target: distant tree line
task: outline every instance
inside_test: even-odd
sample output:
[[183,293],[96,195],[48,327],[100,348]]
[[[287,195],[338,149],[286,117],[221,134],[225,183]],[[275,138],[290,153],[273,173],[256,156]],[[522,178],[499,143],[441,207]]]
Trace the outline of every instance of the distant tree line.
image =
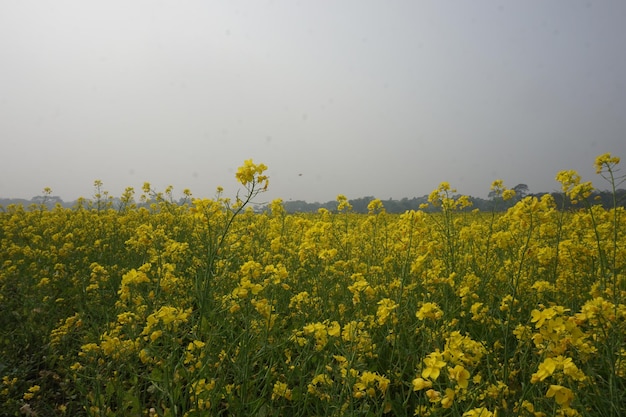
[[[506,201],[492,193],[488,199],[477,197],[470,197],[473,206],[463,209],[468,212],[477,209],[481,211],[505,211],[527,196],[535,197],[539,199],[547,194],[551,194],[555,201],[558,208],[562,208],[566,210],[573,210],[584,207],[584,201],[573,205],[570,200],[561,193],[541,193],[529,194],[526,186],[521,183],[522,187],[516,190],[516,197]],[[428,212],[434,212],[440,210],[432,205],[422,209],[428,202],[428,194],[421,197],[381,200],[385,209],[389,213],[403,213],[409,210],[422,210]],[[337,201],[331,201],[320,203],[311,203],[300,200],[286,201],[283,204],[287,213],[308,212],[315,212],[322,208],[332,211],[337,209]],[[607,191],[595,191],[588,199],[589,204],[602,206],[608,209],[614,207],[614,197],[612,193]],[[368,213],[368,204],[376,197],[368,196],[349,200],[354,213]],[[617,206],[626,208],[626,189],[618,189],[616,193]]]
[[[566,210],[575,210],[585,206],[585,202],[579,202],[575,205],[565,196],[561,193],[540,193],[532,194],[528,193],[528,188],[524,183],[513,188],[516,192],[515,197],[506,201],[492,192],[487,199],[476,197],[470,197],[473,206],[463,209],[469,211],[477,209],[481,211],[505,211],[526,196],[532,196],[540,198],[546,194],[551,194],[555,201],[558,208],[562,208]],[[65,202],[59,196],[35,196],[29,200],[25,199],[16,199],[0,198],[0,212],[10,205],[21,205],[26,208],[33,207],[42,207],[53,208],[57,206],[68,208],[78,207],[76,205],[88,206],[89,200]],[[420,197],[381,200],[387,213],[403,213],[409,210],[422,210],[428,212],[435,212],[439,209],[430,205],[424,208],[424,205],[428,204],[428,194]],[[301,200],[291,200],[282,202],[287,213],[313,213],[322,208],[332,211],[336,211],[338,205],[337,201],[330,201],[323,203],[316,202],[312,203]],[[601,205],[606,208],[612,208],[616,200],[617,206],[626,208],[626,189],[618,189],[615,196],[609,191],[596,191],[586,200],[593,205]],[[370,196],[349,200],[353,213],[368,213],[368,204],[376,197]],[[108,197],[106,206],[116,209],[123,204],[119,198]],[[256,211],[268,210],[269,204],[256,205]],[[152,201],[136,203],[137,206],[149,206]],[[178,204],[189,204],[189,199],[181,199]]]

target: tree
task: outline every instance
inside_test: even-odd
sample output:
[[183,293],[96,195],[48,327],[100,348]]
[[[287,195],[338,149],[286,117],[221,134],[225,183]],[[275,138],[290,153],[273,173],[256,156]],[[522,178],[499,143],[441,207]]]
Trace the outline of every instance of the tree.
[[515,192],[517,197],[520,199],[524,198],[528,194],[529,188],[526,184],[519,184],[512,188]]

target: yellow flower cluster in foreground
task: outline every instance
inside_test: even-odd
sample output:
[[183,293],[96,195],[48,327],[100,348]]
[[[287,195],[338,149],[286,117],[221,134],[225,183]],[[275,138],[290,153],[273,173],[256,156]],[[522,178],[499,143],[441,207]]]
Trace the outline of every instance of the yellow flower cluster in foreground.
[[[171,188],[157,194],[146,184],[137,206],[131,188],[114,205],[97,181],[97,201],[84,201],[72,209],[10,206],[0,212],[1,263],[0,268],[0,402],[6,415],[165,416],[231,415],[250,416],[615,416],[626,415],[626,219],[623,208],[606,209],[588,203],[593,187],[570,170],[558,173],[564,197],[577,202],[580,209],[564,212],[552,196],[526,197],[504,213],[470,212],[471,201],[443,182],[428,198],[438,212],[410,211],[400,215],[387,214],[380,200],[370,202],[368,215],[353,214],[346,196],[338,196],[336,212],[287,215],[278,199],[263,214],[247,209],[248,202],[267,187],[266,167],[249,160],[235,174],[247,193],[231,202],[219,189],[216,199],[190,199],[182,205],[172,203]],[[596,170],[616,189],[619,159],[606,153],[596,159]],[[491,186],[497,198],[510,199],[515,193],[496,180]]]

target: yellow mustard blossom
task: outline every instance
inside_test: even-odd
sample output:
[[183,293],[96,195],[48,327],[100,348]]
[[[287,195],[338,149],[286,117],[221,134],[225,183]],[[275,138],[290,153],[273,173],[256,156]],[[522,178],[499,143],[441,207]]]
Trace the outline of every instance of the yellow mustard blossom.
[[339,194],[336,198],[337,203],[338,201],[337,211],[340,212],[347,212],[352,210],[352,206],[349,202],[347,197],[343,194]]
[[502,199],[506,201],[511,199],[515,197],[516,193],[515,190],[509,189],[507,189],[502,192]]
[[592,325],[597,326],[604,322],[613,322],[615,319],[615,305],[611,302],[600,296],[587,301],[576,316],[579,321],[588,323]]
[[519,411],[519,409],[522,409],[529,413],[534,417],[546,417],[546,413],[540,412],[535,411],[535,407],[534,406],[530,401],[526,400],[525,399],[522,403],[520,408],[515,410],[515,411]]
[[367,395],[367,396],[372,397],[376,396],[376,390],[382,395],[384,395],[388,387],[390,380],[384,376],[382,376],[377,373],[368,371],[363,371],[358,377],[353,386],[353,396],[356,398],[362,398]]
[[120,288],[118,292],[122,301],[130,301],[132,288],[137,286],[143,283],[148,283],[151,281],[143,271],[132,269],[122,276],[122,280]]
[[497,196],[501,196],[504,189],[505,190],[506,189],[504,185],[504,181],[502,179],[498,179],[493,181],[490,187],[490,189],[493,193],[493,194]]
[[455,394],[454,390],[450,388],[446,388],[445,391],[443,398],[441,400],[441,404],[444,409],[451,408],[454,403]]
[[378,199],[374,199],[368,203],[367,209],[369,214],[375,214],[379,213],[384,212],[384,207],[382,201]]
[[216,385],[215,378],[207,382],[206,378],[202,378],[195,381],[190,385],[189,390],[192,399],[196,405],[196,410],[206,410],[210,409],[211,405],[210,398],[210,392],[214,390]]
[[341,335],[341,328],[340,324],[336,321],[332,321],[332,322],[326,325],[326,330],[329,336],[334,337],[340,337]]
[[470,375],[469,371],[461,365],[457,365],[453,368],[448,368],[448,372],[451,380],[455,380],[460,388],[466,389],[468,386]]
[[530,287],[540,293],[551,292],[555,290],[554,284],[544,280],[538,280],[533,283],[534,284]]
[[616,156],[612,156],[609,152],[596,157],[594,164],[596,169],[596,173],[599,174],[606,168],[611,168],[615,165],[620,164],[620,158]]
[[615,373],[618,377],[625,378],[626,378],[626,348],[621,348],[619,354],[616,359],[614,367],[615,369]]
[[315,346],[316,350],[322,350],[327,343],[328,339],[328,334],[327,329],[325,324],[318,322],[312,323],[303,327],[303,333],[306,335],[310,335],[312,334],[315,338],[316,344]]
[[277,316],[274,312],[275,310],[274,306],[270,304],[268,300],[264,298],[259,300],[255,299],[251,300],[251,304],[255,307],[256,311],[264,318],[265,322],[265,328],[270,329],[272,328],[276,320]]
[[428,198],[428,202],[434,206],[437,207],[441,206],[445,209],[449,209],[453,208],[454,204],[454,200],[449,195],[456,193],[456,189],[452,189],[449,183],[444,181],[439,184],[438,188],[434,190],[429,194]]
[[585,374],[575,365],[572,358],[559,355],[558,356],[545,358],[543,362],[538,366],[538,370],[532,375],[531,383],[542,381],[551,376],[557,371],[562,371],[563,374],[576,381],[584,381],[586,378]]
[[389,298],[384,298],[378,302],[378,307],[376,315],[377,319],[377,323],[380,325],[384,325],[388,321],[390,317],[393,317],[391,322],[396,322],[395,316],[392,316],[393,312],[399,305]]
[[456,365],[471,366],[476,366],[487,352],[487,350],[481,342],[473,340],[469,336],[463,335],[458,331],[453,331],[447,337],[443,354],[446,361]]
[[425,302],[421,307],[416,313],[416,317],[421,320],[429,319],[438,320],[443,316],[443,312],[437,303],[431,302]]
[[584,200],[590,197],[594,190],[594,188],[591,182],[586,182],[580,183],[570,189],[568,195],[572,203],[573,204],[577,204],[579,200]]
[[270,205],[270,211],[273,216],[284,216],[286,213],[283,202],[283,200],[279,198],[277,198],[272,201]]
[[571,189],[573,187],[580,184],[581,177],[576,171],[572,170],[564,170],[559,172],[555,178],[557,182],[561,183],[562,187],[562,191],[567,194]]
[[532,376],[531,382],[535,383],[536,382],[545,380],[548,377],[552,375],[555,371],[557,367],[558,363],[555,359],[551,358],[546,358],[538,367],[538,369]]
[[415,391],[419,391],[427,388],[431,388],[432,386],[432,381],[423,378],[421,377],[417,377],[419,378],[415,378],[412,382],[413,390]]
[[263,164],[255,164],[252,159],[244,160],[244,164],[238,168],[236,175],[237,180],[243,185],[246,186],[260,184],[262,184],[264,190],[266,189],[268,184],[269,178],[265,175],[262,174],[267,170],[267,166]]
[[487,408],[483,407],[478,407],[480,408],[475,408],[471,410],[464,412],[463,417],[494,417],[494,413],[488,410]]
[[[184,309],[168,306],[164,306],[147,317],[146,321],[146,325],[142,331],[142,335],[147,335],[153,332],[153,330],[157,325],[161,324],[165,329],[176,330],[180,324],[185,323],[191,313],[191,309],[183,310]],[[159,334],[156,338],[160,336]]]
[[483,304],[485,303],[479,302],[474,302],[470,308],[470,312],[472,315],[472,320],[482,322],[488,317],[489,309],[488,307]]
[[34,385],[30,387],[27,392],[23,394],[23,399],[25,400],[29,400],[33,398],[36,394],[36,393],[40,391],[41,387],[38,385]]
[[331,377],[326,374],[317,374],[307,386],[307,391],[311,394],[323,400],[330,400],[331,398],[327,392],[327,388],[333,386],[333,381]]
[[355,282],[348,286],[348,290],[353,294],[353,304],[357,305],[361,302],[360,294],[365,294],[369,299],[373,298],[375,294],[375,290],[371,286],[362,273],[356,273],[352,274],[351,278]]
[[572,391],[568,388],[564,387],[560,385],[550,385],[550,386],[546,394],[546,398],[550,398],[554,397],[556,402],[560,405],[564,407],[569,407],[570,403],[574,399],[574,395]]
[[276,400],[280,398],[283,398],[287,400],[292,400],[292,390],[288,388],[287,384],[283,382],[277,381],[274,385],[272,390],[272,394],[271,396],[272,400]]
[[429,400],[430,402],[435,403],[441,401],[441,392],[438,391],[431,388],[425,392],[426,396]]
[[535,309],[531,311],[531,322],[535,323],[535,328],[541,328],[547,320],[549,320],[556,316],[557,314],[561,314],[567,310],[561,307],[551,307],[545,309],[541,311]]
[[66,318],[63,322],[64,323],[51,331],[50,338],[50,342],[52,345],[56,345],[60,344],[63,338],[70,333],[73,329],[81,327],[83,323],[82,319],[78,312],[74,314],[74,315]]
[[429,406],[423,404],[417,406],[414,411],[414,416],[420,416],[418,417],[425,416],[429,416],[431,415],[431,411]]
[[443,356],[441,352],[437,351],[431,353],[423,360],[424,366],[421,373],[421,376],[426,379],[436,380],[439,377],[441,369],[446,366],[446,362],[443,360]]

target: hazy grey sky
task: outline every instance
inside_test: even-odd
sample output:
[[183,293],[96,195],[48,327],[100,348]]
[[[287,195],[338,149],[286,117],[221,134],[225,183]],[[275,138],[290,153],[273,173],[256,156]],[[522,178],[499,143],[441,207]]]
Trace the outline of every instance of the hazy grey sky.
[[509,187],[525,182],[532,192],[557,190],[554,178],[558,170],[575,169],[602,189],[605,184],[593,173],[594,156],[608,151],[626,160],[626,1],[366,1],[138,1],[52,1],[0,0],[0,196],[30,198],[48,186],[65,200],[93,196],[93,181],[99,178],[115,197],[130,185],[140,192],[144,180],[160,191],[171,184],[179,191],[188,187],[197,197],[211,197],[219,184],[232,196],[238,190],[233,174],[246,158],[269,165],[270,190],[261,200],[277,198],[328,202],[341,192],[351,199],[371,195],[382,199],[422,196],[447,180],[462,193],[486,197],[492,180],[502,178]]

